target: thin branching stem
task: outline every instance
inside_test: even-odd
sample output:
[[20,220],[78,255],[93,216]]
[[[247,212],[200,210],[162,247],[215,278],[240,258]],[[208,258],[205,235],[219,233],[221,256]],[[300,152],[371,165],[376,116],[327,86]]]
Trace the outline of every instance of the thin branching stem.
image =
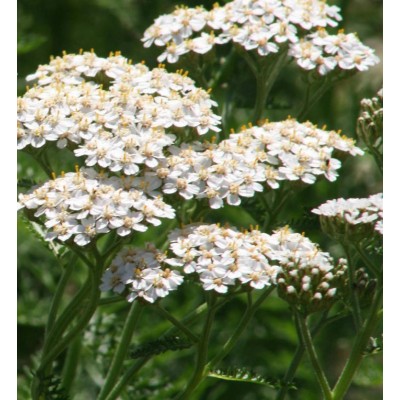
[[132,305],[126,319],[122,333],[119,342],[118,346],[114,354],[112,362],[108,372],[103,386],[98,396],[98,400],[104,400],[114,387],[123,368],[123,363],[126,357],[128,348],[131,342],[133,333],[137,325],[138,321],[143,309],[143,305],[138,301],[135,301]]
[[363,353],[377,324],[381,314],[382,292],[382,283],[379,281],[379,285],[374,295],[373,301],[367,317],[358,336],[357,336],[350,355],[342,372],[332,392],[332,400],[339,400],[343,399],[363,358]]
[[195,343],[199,342],[199,337],[196,335],[182,323],[178,320],[164,308],[159,304],[156,304],[154,307],[155,311],[157,312],[165,318],[175,326],[187,336]]
[[183,392],[175,400],[189,400],[193,392],[197,389],[198,385],[202,382],[206,375],[205,373],[205,369],[208,357],[208,348],[211,334],[211,330],[216,310],[213,306],[215,303],[215,296],[211,293],[210,293],[207,301],[208,307],[206,318],[201,336],[199,341],[197,345],[197,355],[195,368],[192,376],[187,386]]
[[323,369],[320,363],[313,343],[312,336],[308,327],[307,323],[306,318],[297,311],[295,311],[296,324],[298,328],[300,335],[302,341],[309,358],[315,374],[316,376],[325,400],[332,400],[331,388],[326,377]]

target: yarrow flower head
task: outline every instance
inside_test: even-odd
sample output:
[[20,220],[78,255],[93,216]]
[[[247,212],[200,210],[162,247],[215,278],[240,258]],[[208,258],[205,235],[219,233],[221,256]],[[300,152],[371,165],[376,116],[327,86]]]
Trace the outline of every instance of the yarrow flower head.
[[331,35],[324,29],[319,29],[317,32],[307,35],[298,42],[291,45],[288,54],[293,57],[301,68],[307,70],[317,70],[320,75],[325,75],[334,70],[348,71],[352,70],[365,71],[379,62],[379,58],[374,54],[374,50],[363,44],[354,33],[345,34],[343,30],[339,30],[337,34]]
[[327,253],[320,251],[318,247],[308,239],[302,235],[291,232],[289,229],[285,228],[278,231],[273,235],[275,239],[279,241],[277,252],[279,263],[281,269],[277,276],[278,293],[280,297],[306,314],[322,310],[330,307],[338,298],[339,292],[344,285],[345,279],[347,275],[347,260],[341,259],[335,264],[331,256]]
[[240,232],[235,229],[213,225],[190,225],[180,230],[173,231],[170,236],[170,249],[175,257],[168,258],[164,261],[169,265],[181,267],[186,274],[195,274],[204,290],[225,293],[234,286],[244,284],[255,289],[261,289],[275,283],[275,278],[279,268],[271,264],[266,254],[271,245],[270,236],[256,230],[249,232]]
[[102,278],[101,291],[107,291],[111,290],[118,294],[124,294],[129,302],[133,302],[136,299],[142,299],[147,302],[153,303],[160,298],[164,298],[172,291],[176,290],[183,282],[184,278],[178,271],[171,270],[165,263],[166,256],[151,245],[147,245],[145,249],[133,248],[128,248],[124,249],[118,254],[104,273]]
[[233,228],[216,225],[202,225],[198,224],[187,226],[180,230],[173,231],[170,236],[171,243],[170,248],[175,257],[167,258],[165,262],[173,266],[181,267],[186,274],[194,274],[205,291],[211,290],[221,293],[227,293],[229,289],[241,285],[256,289],[262,289],[267,286],[278,285],[282,297],[290,302],[300,301],[309,310],[315,311],[332,304],[338,285],[337,280],[342,276],[345,269],[345,262],[340,262],[338,267],[334,267],[330,254],[321,252],[315,244],[302,235],[292,232],[286,227],[274,231],[271,236],[256,229],[240,232]]
[[226,204],[238,206],[243,198],[253,197],[257,192],[262,192],[266,188],[277,189],[282,181],[297,181],[312,185],[320,175],[331,181],[336,180],[341,162],[333,156],[336,151],[350,154],[354,156],[363,154],[362,150],[355,146],[354,141],[336,132],[320,129],[308,122],[302,124],[291,118],[281,122],[266,122],[260,126],[245,127],[238,133],[232,133],[229,138],[218,143],[195,143],[169,147],[171,154],[166,161],[166,165],[156,170],[156,175],[162,180],[161,189],[164,194],[177,193],[186,199],[195,198],[204,198],[208,200],[210,207],[216,209]]
[[65,242],[72,238],[77,245],[83,246],[88,244],[100,234],[115,230],[119,236],[125,236],[130,234],[134,231],[142,232],[147,230],[149,225],[160,225],[163,218],[171,219],[175,217],[175,211],[160,198],[150,198],[141,190],[136,188],[124,179],[114,176],[108,176],[104,173],[98,173],[92,169],[77,169],[76,173],[67,173],[34,188],[28,193],[19,195],[19,207],[33,213],[33,217],[42,219],[48,231],[46,240],[58,239]]
[[[210,97],[209,93],[196,87],[191,79],[182,71],[170,74],[162,66],[151,70],[141,63],[133,65],[121,55],[102,58],[92,53],[65,54],[52,60],[49,64],[40,66],[36,73],[28,76],[28,80],[37,80],[37,84],[18,99],[17,115],[18,127],[18,148],[23,149],[30,146],[37,148],[43,147],[47,142],[54,141],[60,149],[71,145],[77,157],[84,156],[88,166],[96,165],[116,171],[122,171],[126,174],[135,174],[142,165],[155,166],[163,156],[163,149],[173,143],[177,137],[171,132],[187,127],[202,135],[210,131],[219,131],[220,117],[212,112],[212,107],[218,105]],[[92,82],[93,76],[99,81],[106,80],[107,84],[101,85]]]
[[356,241],[362,238],[368,237],[374,232],[383,235],[383,194],[379,193],[365,198],[355,198],[345,199],[341,198],[327,201],[327,202],[312,210],[312,212],[320,216],[321,226],[326,233],[338,239],[346,239],[352,241]]
[[190,8],[184,6],[176,8],[174,12],[161,16],[146,30],[142,39],[146,48],[153,44],[166,49],[158,58],[159,62],[176,63],[181,56],[190,52],[204,54],[208,52],[216,45],[221,45],[232,42],[248,51],[254,51],[261,57],[279,52],[287,42],[289,49],[289,56],[294,58],[300,67],[307,70],[316,69],[320,75],[325,75],[334,69],[363,71],[378,63],[379,59],[370,48],[361,43],[354,33],[346,34],[341,30],[335,35],[330,35],[325,28],[336,27],[342,19],[339,8],[320,0],[234,0],[222,6],[215,4],[212,10],[208,11],[202,7]]

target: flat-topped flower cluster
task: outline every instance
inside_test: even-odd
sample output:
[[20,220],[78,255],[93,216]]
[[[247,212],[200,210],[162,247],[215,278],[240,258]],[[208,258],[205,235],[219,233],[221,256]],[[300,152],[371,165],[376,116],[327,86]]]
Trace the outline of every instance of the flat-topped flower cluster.
[[354,198],[344,199],[342,198],[330,200],[311,211],[314,213],[320,215],[322,225],[326,228],[327,232],[336,235],[347,234],[354,237],[365,236],[365,229],[373,228],[373,230],[383,236],[383,193],[378,193],[365,198]]
[[[130,174],[137,172],[140,164],[156,165],[163,148],[174,142],[176,138],[167,129],[190,127],[201,136],[210,130],[219,131],[220,117],[212,112],[212,108],[216,103],[205,90],[197,88],[192,80],[183,73],[169,73],[163,68],[155,68],[151,70],[141,63],[133,65],[125,58],[119,55],[106,58],[97,57],[94,53],[87,52],[82,54],[68,54],[54,59],[47,65],[40,66],[35,74],[28,76],[29,80],[38,79],[37,84],[18,99],[17,113],[18,129],[18,148],[22,149],[28,146],[39,148],[43,146],[49,141],[55,141],[60,149],[70,144],[75,150],[75,156],[87,156],[86,162],[88,166],[98,165],[105,168]],[[89,80],[94,78],[107,82],[103,86]]]
[[128,302],[140,297],[147,301],[152,302],[174,290],[182,283],[184,278],[176,268],[182,269],[185,275],[194,276],[205,291],[214,291],[221,294],[227,293],[231,289],[243,285],[251,289],[260,289],[277,284],[281,297],[290,303],[302,304],[309,312],[324,308],[336,300],[336,293],[342,283],[347,266],[345,260],[341,260],[336,264],[328,253],[320,251],[318,247],[303,235],[293,232],[287,227],[276,230],[271,236],[256,229],[241,231],[231,227],[222,227],[216,224],[192,224],[180,229],[176,229],[169,234],[170,246],[170,256],[157,250],[149,245],[145,250],[132,248],[122,250],[104,274],[101,289],[105,291],[112,290],[119,294],[127,294]]
[[148,225],[159,226],[163,218],[171,219],[175,217],[175,210],[160,198],[149,198],[142,190],[135,188],[135,180],[113,176],[108,176],[104,173],[99,173],[92,169],[78,169],[75,173],[66,173],[59,177],[48,181],[26,194],[19,194],[19,206],[34,211],[34,218],[44,218],[44,225],[48,230],[46,240],[57,239],[64,242],[72,238],[77,245],[84,246],[91,242],[97,235],[116,230],[117,234],[124,237],[135,231],[142,232],[148,230]]
[[176,8],[174,12],[158,17],[150,27],[146,30],[142,39],[145,47],[154,45],[167,48],[157,59],[162,62],[176,63],[181,56],[190,52],[205,54],[215,46],[232,42],[242,47],[247,51],[255,50],[259,56],[277,53],[284,47],[289,47],[289,56],[293,57],[301,68],[308,70],[316,69],[322,76],[335,69],[364,71],[377,64],[378,59],[371,48],[362,44],[354,33],[346,34],[342,31],[332,35],[324,28],[335,27],[342,18],[338,7],[319,0],[234,0],[222,6],[215,4],[212,10],[208,11],[202,7],[190,8],[184,6]]

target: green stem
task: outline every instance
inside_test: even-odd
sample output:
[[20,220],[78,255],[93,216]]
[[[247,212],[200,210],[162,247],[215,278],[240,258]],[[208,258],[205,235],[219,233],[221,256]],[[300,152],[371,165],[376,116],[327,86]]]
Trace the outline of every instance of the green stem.
[[116,303],[124,301],[126,301],[126,299],[120,296],[115,296],[111,297],[102,299],[99,300],[99,306],[102,306]]
[[72,343],[68,349],[68,350],[62,373],[62,387],[66,390],[67,394],[70,394],[71,388],[76,375],[77,368],[79,363],[80,354],[82,345],[82,341],[81,337],[77,337]]
[[252,123],[257,124],[260,119],[261,119],[268,96],[279,74],[286,59],[287,50],[285,48],[281,50],[280,54],[276,55],[274,60],[265,64],[265,59],[262,59],[262,65],[260,71],[257,72],[256,77],[257,91],[255,107]]
[[298,328],[300,332],[301,339],[306,350],[319,384],[322,391],[324,395],[324,400],[332,400],[332,396],[330,387],[328,381],[322,368],[320,364],[313,344],[312,337],[307,324],[306,318],[296,311],[295,314],[296,319]]
[[120,340],[112,361],[110,368],[108,372],[103,386],[98,397],[98,400],[104,400],[113,388],[118,378],[123,367],[123,363],[127,354],[128,348],[131,342],[133,333],[135,329],[143,309],[143,305],[139,301],[135,301],[132,305],[124,325]]
[[342,242],[341,244],[344,249],[348,263],[348,274],[349,280],[350,294],[352,305],[353,318],[357,332],[360,330],[362,323],[361,311],[358,296],[357,290],[355,288],[355,267],[353,263],[353,260],[351,255],[350,250],[346,244]]
[[377,267],[373,264],[368,256],[362,247],[359,243],[355,243],[354,246],[361,259],[363,262],[372,273],[377,277],[379,277],[381,273]]
[[88,279],[76,295],[69,305],[68,305],[49,330],[47,335],[43,350],[43,355],[45,355],[51,347],[54,344],[58,342],[60,338],[74,318],[75,318],[82,306],[82,302],[90,291],[91,281],[90,276]]
[[[326,76],[322,84],[319,84],[318,89],[310,96],[308,93],[306,101],[303,105],[303,106],[301,110],[298,114],[296,118],[296,119],[300,121],[301,120],[306,116],[314,105],[325,93],[331,86],[333,82],[329,82]],[[308,90],[311,91],[310,87]]]
[[373,157],[378,168],[382,176],[383,174],[383,155],[374,147],[372,146],[368,148]]
[[196,335],[189,329],[183,324],[179,321],[159,304],[156,304],[154,307],[155,310],[169,321],[187,336],[195,343],[199,342],[199,337]]
[[243,47],[239,45],[235,45],[235,49],[237,50],[238,54],[244,58],[251,70],[254,76],[257,77],[258,71],[258,67],[255,61],[252,57],[250,53],[243,48]]
[[[87,283],[80,291],[74,300],[67,308],[55,323],[52,329],[49,333],[47,340],[44,346],[41,363],[32,382],[31,392],[33,400],[37,400],[41,398],[42,394],[42,380],[51,373],[52,365],[53,361],[59,356],[86,326],[96,309],[100,293],[98,288],[100,277],[99,271],[89,270],[89,279]],[[77,322],[64,337],[61,337],[65,329],[72,321],[76,317],[77,312],[84,307],[84,312]],[[87,290],[90,290],[89,295],[88,303],[85,308],[81,303]],[[78,298],[79,302],[75,299]],[[73,302],[75,304],[71,306]]]
[[236,59],[238,54],[235,50],[235,46],[234,48],[233,46],[229,54],[226,58],[225,61],[218,70],[214,77],[215,78],[210,81],[209,86],[212,90],[213,89],[219,84],[226,73],[226,72],[230,70]]
[[211,292],[208,303],[208,310],[205,322],[200,340],[198,343],[197,355],[197,359],[195,369],[191,379],[183,393],[179,395],[176,399],[179,400],[190,400],[192,394],[201,382],[202,382],[206,375],[204,372],[208,356],[208,349],[211,331],[212,323],[213,323],[216,310],[213,306],[215,301],[215,298]]
[[82,315],[77,322],[75,326],[71,328],[69,332],[64,337],[59,339],[55,345],[44,356],[41,364],[40,371],[44,371],[46,367],[54,361],[57,357],[68,345],[86,326],[96,309],[100,294],[98,287],[100,275],[93,272],[90,274],[91,278],[91,282],[90,293],[89,297],[88,302]]
[[[136,363],[129,367],[107,397],[106,400],[115,400],[120,393],[133,377],[152,357],[152,355],[144,357]],[[180,323],[180,325],[184,326],[188,326],[192,324],[197,321],[200,316],[207,310],[207,304],[203,303],[194,310],[184,317]],[[221,301],[214,304],[212,308],[215,312],[228,302],[235,296],[242,292],[235,292],[226,297]],[[175,333],[179,328],[175,325],[164,333],[164,336],[170,335]],[[198,338],[196,336],[197,340],[198,343]]]
[[343,399],[350,385],[354,375],[358,368],[363,358],[363,353],[374,330],[378,321],[380,314],[380,310],[382,299],[382,288],[381,285],[376,292],[367,318],[358,337],[357,337],[349,358],[333,390],[332,400],[339,400]]
[[276,287],[272,286],[265,290],[262,294],[253,305],[251,295],[248,291],[248,302],[246,310],[239,324],[236,328],[234,332],[231,336],[226,342],[219,353],[209,362],[205,368],[207,372],[212,369],[229,354],[232,349],[233,348],[243,332],[246,328],[257,310],[268,296],[269,296]]
[[132,379],[137,372],[150,360],[152,356],[146,356],[136,362],[136,363],[129,367],[122,377],[114,387],[106,398],[106,400],[116,400],[124,388]]
[[55,322],[65,288],[68,281],[71,275],[74,266],[70,264],[63,267],[62,274],[57,286],[50,308],[47,323],[46,325],[45,340],[47,339],[48,335],[52,328]]
[[[297,347],[294,355],[290,365],[283,379],[285,385],[282,386],[278,392],[275,400],[284,400],[288,390],[288,386],[292,381],[295,375],[297,369],[303,357],[305,349],[303,342],[300,340]],[[316,336],[316,335],[324,325],[327,320],[327,315],[329,311],[328,309],[322,316],[320,320],[317,324],[312,331],[312,337]]]

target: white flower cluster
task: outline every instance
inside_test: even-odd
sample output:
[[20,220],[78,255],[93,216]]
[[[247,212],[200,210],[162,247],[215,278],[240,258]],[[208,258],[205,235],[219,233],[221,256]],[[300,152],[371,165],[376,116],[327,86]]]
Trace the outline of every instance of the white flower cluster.
[[[352,69],[365,70],[379,62],[371,49],[361,43],[354,34],[344,35],[341,31],[336,35],[329,35],[324,28],[329,27],[336,27],[341,20],[340,9],[336,6],[331,6],[320,0],[234,0],[222,6],[215,4],[213,9],[208,11],[201,7],[194,8],[180,7],[170,14],[159,16],[145,32],[142,40],[146,48],[152,45],[166,47],[165,51],[159,56],[158,61],[177,62],[180,56],[190,52],[205,54],[215,46],[231,42],[241,45],[246,51],[255,50],[261,56],[279,52],[282,43],[289,43],[289,54],[298,60],[298,64],[303,68],[308,69],[318,68],[319,74],[325,74],[337,67],[347,70]],[[311,33],[304,43],[300,41],[304,33]]]
[[105,291],[113,290],[116,293],[121,294],[127,291],[127,301],[132,302],[137,298],[141,298],[153,304],[158,298],[166,297],[171,291],[176,290],[179,285],[183,283],[183,277],[179,272],[172,270],[164,265],[166,255],[151,246],[147,246],[147,249],[132,248],[128,248],[121,251],[106,270],[103,275],[100,290]]
[[221,227],[215,224],[210,225],[190,225],[180,230],[173,231],[170,235],[170,249],[175,257],[164,260],[169,265],[182,267],[186,275],[195,272],[198,276],[204,290],[213,290],[219,293],[226,293],[229,287],[238,284],[247,284],[256,289],[261,289],[275,283],[275,278],[279,270],[277,266],[271,265],[268,256],[274,242],[270,235],[254,230],[250,232],[240,232],[234,229]]
[[379,62],[379,58],[374,54],[374,50],[363,44],[354,33],[346,34],[341,30],[335,35],[331,35],[324,29],[320,29],[316,32],[308,35],[297,43],[291,45],[289,51],[289,55],[294,57],[301,68],[308,70],[312,70],[317,69],[320,75],[325,75],[331,71],[338,67],[343,70],[352,70],[365,71]]
[[135,188],[135,181],[114,176],[110,177],[103,173],[98,173],[92,169],[83,169],[73,173],[67,173],[57,178],[48,181],[41,186],[35,188],[28,193],[19,195],[19,207],[35,211],[33,216],[40,219],[43,215],[45,227],[49,230],[46,236],[46,240],[52,240],[56,238],[64,242],[73,237],[74,242],[80,246],[88,245],[98,234],[107,233],[114,229],[120,237],[128,235],[135,231],[143,232],[147,230],[149,224],[156,226],[160,225],[163,218],[173,219],[175,215],[174,209],[158,197],[150,198],[144,194],[142,190]]
[[373,226],[374,230],[383,236],[383,193],[378,193],[365,198],[355,198],[345,199],[341,198],[327,201],[327,202],[312,210],[312,212],[321,216],[321,222],[327,227],[329,232],[341,234],[346,233],[355,234],[353,227],[363,229],[364,226]]
[[[212,112],[212,107],[217,105],[206,91],[195,87],[194,82],[181,71],[169,74],[163,67],[150,70],[143,64],[131,65],[127,59],[119,55],[106,58],[97,57],[94,53],[87,52],[82,54],[68,54],[54,59],[47,65],[40,66],[36,73],[28,76],[29,80],[38,79],[38,85],[27,91],[22,97],[18,98],[17,114],[18,128],[18,148],[22,149],[29,145],[36,148],[42,147],[47,141],[55,141],[61,149],[69,144],[80,147],[75,150],[75,156],[86,156],[86,162],[88,166],[98,165],[113,171],[122,171],[126,174],[132,174],[138,171],[140,164],[156,165],[164,147],[174,142],[176,137],[165,130],[170,129],[188,127],[193,128],[201,136],[210,130],[219,131],[220,117]],[[92,82],[85,82],[96,76],[102,79],[107,78],[110,86],[106,89]]]
[[276,251],[281,270],[277,276],[278,292],[281,297],[290,303],[302,307],[304,311],[313,312],[324,308],[331,305],[338,289],[343,283],[346,277],[347,260],[341,258],[335,267],[332,257],[328,253],[320,251],[318,247],[303,235],[297,233],[293,233],[287,228],[275,233],[275,238],[279,240],[279,245]]
[[334,266],[331,258],[328,253],[321,252],[316,245],[303,235],[292,233],[287,226],[277,230],[271,235],[255,230],[240,232],[234,229],[213,224],[214,225],[190,225],[180,230],[173,231],[170,236],[170,249],[175,256],[164,261],[170,265],[182,267],[186,274],[196,273],[204,290],[212,290],[222,293],[226,293],[230,287],[239,284],[247,284],[256,289],[262,289],[266,286],[276,284],[293,298],[294,292],[310,294],[313,289],[313,303],[318,303],[325,296],[332,298],[336,291],[335,287],[327,283],[334,278]]
[[322,175],[332,182],[336,179],[341,162],[332,156],[334,149],[354,155],[364,154],[361,150],[354,145],[354,141],[333,131],[320,129],[308,122],[300,123],[291,118],[281,122],[266,123],[261,126],[245,128],[239,133],[234,133],[227,139],[217,144],[212,143],[185,145],[178,147],[170,147],[171,156],[168,157],[166,166],[156,170],[156,175],[163,180],[162,191],[167,194],[178,192],[184,199],[197,198],[207,198],[211,208],[220,208],[226,203],[232,205],[239,205],[242,197],[251,197],[264,190],[264,182],[272,189],[279,188],[279,181],[286,180],[294,181],[299,180],[308,184],[314,183],[317,177]]

